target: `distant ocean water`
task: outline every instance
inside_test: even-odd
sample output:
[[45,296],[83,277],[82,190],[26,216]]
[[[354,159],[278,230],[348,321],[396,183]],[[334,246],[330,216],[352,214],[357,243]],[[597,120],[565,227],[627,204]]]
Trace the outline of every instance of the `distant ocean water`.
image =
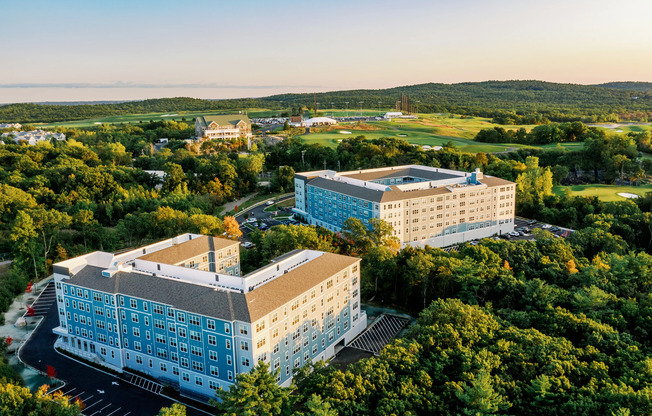
[[246,98],[259,97],[292,92],[312,92],[302,88],[284,87],[240,88],[108,88],[43,88],[39,87],[29,88],[0,88],[0,104],[34,102],[95,101],[106,101],[139,100],[151,98],[190,97],[208,99]]

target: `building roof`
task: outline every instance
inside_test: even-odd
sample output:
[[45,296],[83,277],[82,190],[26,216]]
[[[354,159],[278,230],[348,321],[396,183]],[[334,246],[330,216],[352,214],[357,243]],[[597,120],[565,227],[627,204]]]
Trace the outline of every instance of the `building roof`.
[[[321,283],[342,270],[361,260],[356,258],[329,253],[324,254],[299,266],[245,294],[222,290],[181,280],[160,277],[145,273],[136,272],[118,271],[111,277],[102,276],[103,267],[87,265],[71,277],[69,283],[82,287],[109,293],[126,295],[169,305],[181,310],[229,321],[237,320],[245,322],[254,322]],[[276,267],[273,264],[267,267]]]
[[325,281],[329,277],[334,275],[343,269],[352,265],[361,259],[330,253],[325,253],[319,257],[293,269],[288,272],[245,294],[250,320],[254,322],[305,292]]
[[458,178],[461,176],[442,172],[437,172],[430,170],[420,169],[416,167],[409,167],[399,166],[395,169],[389,170],[362,170],[358,173],[354,172],[344,172],[340,175],[366,181],[372,181],[382,179],[405,177],[412,177],[430,180],[440,180],[452,178]]
[[193,258],[206,252],[221,250],[228,247],[237,246],[240,242],[214,237],[202,236],[197,238],[166,248],[147,254],[137,257],[141,260],[173,265],[183,262],[188,259]]
[[324,177],[316,177],[309,180],[307,184],[320,188],[359,198],[370,201],[380,202],[385,192],[360,186],[353,185],[345,182],[323,178]]
[[250,322],[246,297],[241,293],[225,291],[184,281],[159,277],[143,273],[129,272],[117,272],[111,277],[101,276],[104,268],[95,266],[86,266],[70,278],[70,283],[78,286],[109,293],[126,295],[165,304],[186,311],[229,321],[237,320]]
[[230,125],[236,126],[240,121],[243,121],[249,125],[251,125],[251,121],[247,115],[235,114],[229,115],[222,115],[204,116],[200,116],[196,119],[201,122],[203,127],[206,127],[212,123],[210,122],[214,122],[221,126]]

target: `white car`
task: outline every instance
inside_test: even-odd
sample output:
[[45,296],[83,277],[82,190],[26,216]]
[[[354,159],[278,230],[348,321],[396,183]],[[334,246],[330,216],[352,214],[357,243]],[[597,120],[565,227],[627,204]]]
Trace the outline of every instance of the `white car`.
[[255,217],[252,217],[248,218],[245,222],[249,224],[252,224],[257,222],[257,219]]
[[510,232],[509,231],[509,235],[515,237],[517,237],[521,235],[518,232],[514,231]]
[[548,229],[552,227],[550,224],[545,224],[540,228],[544,229]]
[[272,201],[267,201],[266,204],[268,206],[270,206],[274,204],[274,202]]

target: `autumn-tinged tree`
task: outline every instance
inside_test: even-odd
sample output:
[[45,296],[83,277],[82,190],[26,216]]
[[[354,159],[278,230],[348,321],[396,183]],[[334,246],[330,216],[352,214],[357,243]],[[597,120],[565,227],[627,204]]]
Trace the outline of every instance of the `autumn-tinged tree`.
[[239,227],[239,225],[234,217],[230,216],[225,216],[223,219],[223,224],[224,232],[226,233],[226,237],[233,240],[236,240],[242,236],[242,232]]

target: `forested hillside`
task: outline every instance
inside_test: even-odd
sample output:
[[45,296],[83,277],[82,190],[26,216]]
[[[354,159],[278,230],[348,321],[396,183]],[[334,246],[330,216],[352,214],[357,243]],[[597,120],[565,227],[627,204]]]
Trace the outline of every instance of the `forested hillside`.
[[[488,81],[484,82],[451,84],[432,83],[375,90],[355,90],[318,93],[315,98],[325,107],[346,108],[357,109],[361,100],[365,108],[392,109],[401,94],[409,94],[414,105],[418,104],[420,112],[447,112],[497,118],[508,124],[540,124],[549,121],[574,121],[579,120],[588,122],[630,120],[645,121],[652,115],[652,92],[647,83],[615,83],[598,86],[553,83],[538,81]],[[141,113],[222,110],[234,110],[252,108],[290,109],[300,107],[314,107],[314,93],[299,94],[284,94],[255,99],[204,100],[189,98],[170,98],[110,104],[63,106],[55,105],[15,104],[0,106],[0,122],[50,122],[82,119],[123,114]],[[640,90],[635,89],[636,85],[640,85]]]

